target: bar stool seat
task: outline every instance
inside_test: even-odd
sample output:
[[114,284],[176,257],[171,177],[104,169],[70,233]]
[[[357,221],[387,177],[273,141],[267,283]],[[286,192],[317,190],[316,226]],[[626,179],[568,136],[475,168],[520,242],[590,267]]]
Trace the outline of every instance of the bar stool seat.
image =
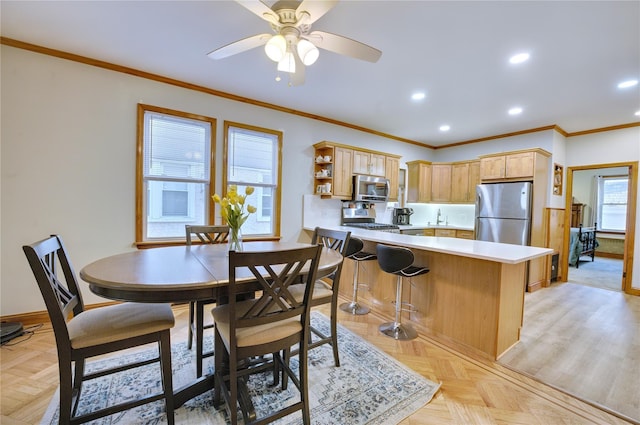
[[345,255],[345,257],[355,261],[353,277],[353,294],[351,302],[346,303],[342,303],[339,307],[341,310],[355,315],[363,315],[368,314],[370,310],[369,308],[358,303],[358,289],[361,284],[358,282],[359,265],[361,261],[369,261],[377,259],[377,255],[373,253],[362,251],[364,245],[362,240],[357,238],[352,237],[349,242]]
[[[414,261],[414,254],[409,248],[390,246],[379,244],[377,247],[377,257],[380,268],[387,273],[393,274],[397,276],[396,289],[395,314],[395,321],[384,323],[379,326],[379,330],[384,334],[397,340],[410,340],[417,337],[417,332],[410,324],[402,324],[401,319],[401,311],[416,311],[411,304],[402,301],[402,295],[403,277],[409,278],[425,274],[429,272],[429,268],[427,267],[413,265]],[[409,308],[403,308],[404,305]]]

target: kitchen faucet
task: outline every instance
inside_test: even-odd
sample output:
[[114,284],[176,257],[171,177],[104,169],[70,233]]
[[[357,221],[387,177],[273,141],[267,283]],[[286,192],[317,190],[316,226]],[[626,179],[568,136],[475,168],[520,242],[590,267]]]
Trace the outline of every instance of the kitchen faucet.
[[437,211],[436,225],[440,225],[443,221],[441,218],[441,211],[439,208]]

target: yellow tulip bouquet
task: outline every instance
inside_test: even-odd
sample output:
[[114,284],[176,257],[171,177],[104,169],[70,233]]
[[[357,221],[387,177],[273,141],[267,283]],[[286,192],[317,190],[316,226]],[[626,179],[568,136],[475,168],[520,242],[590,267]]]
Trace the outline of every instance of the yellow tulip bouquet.
[[213,194],[212,200],[221,206],[221,216],[228,225],[230,229],[229,242],[229,250],[242,251],[242,242],[240,229],[251,213],[255,213],[257,209],[253,206],[245,203],[246,198],[254,192],[254,188],[250,186],[246,186],[244,195],[238,194],[237,185],[229,185],[226,196],[222,198],[217,194]]

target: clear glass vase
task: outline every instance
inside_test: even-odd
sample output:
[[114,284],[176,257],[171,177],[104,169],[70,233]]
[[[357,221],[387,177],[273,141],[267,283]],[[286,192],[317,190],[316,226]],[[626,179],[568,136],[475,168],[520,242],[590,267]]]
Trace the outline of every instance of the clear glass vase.
[[228,243],[228,251],[235,251],[239,252],[243,251],[243,245],[241,228],[235,228],[231,227],[229,232]]

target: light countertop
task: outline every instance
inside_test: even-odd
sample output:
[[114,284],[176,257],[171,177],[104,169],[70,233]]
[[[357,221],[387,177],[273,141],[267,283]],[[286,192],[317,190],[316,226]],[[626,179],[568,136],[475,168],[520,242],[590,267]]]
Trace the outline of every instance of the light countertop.
[[[503,263],[515,264],[554,253],[552,249],[481,241],[447,237],[436,237],[401,234],[343,226],[322,226],[338,230],[350,230],[352,236],[368,241],[380,243],[387,243],[406,247],[486,260]],[[305,227],[306,230],[313,231],[313,228]]]

